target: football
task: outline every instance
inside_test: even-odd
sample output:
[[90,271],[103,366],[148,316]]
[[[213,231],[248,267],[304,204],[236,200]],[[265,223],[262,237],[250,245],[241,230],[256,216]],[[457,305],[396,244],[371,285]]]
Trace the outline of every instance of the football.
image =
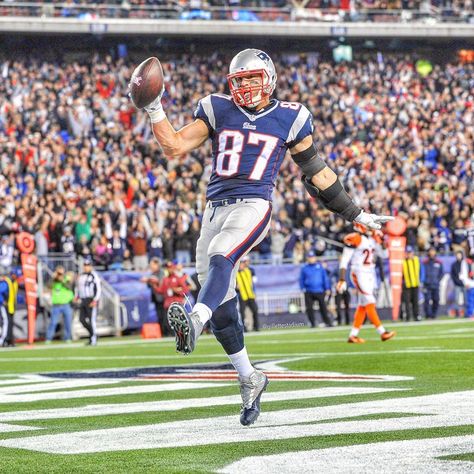
[[164,83],[164,79],[162,67],[160,61],[155,57],[150,57],[137,66],[132,75],[130,82],[130,96],[135,106],[140,109],[148,105],[159,95]]

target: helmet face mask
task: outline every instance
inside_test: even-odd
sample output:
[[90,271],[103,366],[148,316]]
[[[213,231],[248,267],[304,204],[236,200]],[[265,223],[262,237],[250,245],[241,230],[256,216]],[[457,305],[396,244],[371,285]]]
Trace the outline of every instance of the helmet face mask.
[[[265,89],[269,89],[266,85],[268,82],[268,76],[264,70],[260,69],[261,70],[246,71],[238,72],[227,76],[229,87],[235,103],[240,106],[250,107],[256,107],[265,97],[270,95],[265,93]],[[243,80],[248,77],[248,81]]]
[[[247,49],[237,54],[232,60],[227,77],[230,91],[234,101],[237,105],[252,108],[257,107],[262,101],[271,96],[276,86],[276,72],[271,58],[265,52],[255,49]],[[245,81],[246,77],[249,80]]]

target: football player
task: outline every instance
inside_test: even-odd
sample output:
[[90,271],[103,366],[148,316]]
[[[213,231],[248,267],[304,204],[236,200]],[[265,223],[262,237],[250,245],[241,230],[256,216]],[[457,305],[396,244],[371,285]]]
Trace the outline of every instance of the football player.
[[383,257],[382,244],[383,235],[380,231],[371,229],[361,223],[355,223],[354,228],[356,232],[346,235],[343,240],[345,245],[340,263],[339,278],[336,289],[339,293],[343,293],[347,288],[346,273],[348,265],[351,261],[351,279],[357,291],[358,297],[358,305],[354,317],[353,326],[348,339],[349,343],[363,343],[366,341],[359,337],[359,331],[367,316],[380,335],[382,342],[395,337],[395,332],[386,330],[380,320],[375,305],[376,299],[374,294],[377,286],[376,267],[376,256]]
[[237,54],[231,62],[227,78],[231,95],[212,94],[201,99],[195,112],[195,120],[178,131],[169,123],[161,103],[161,94],[145,109],[150,117],[154,135],[167,156],[174,157],[183,155],[199,147],[208,139],[212,139],[213,167],[207,191],[207,202],[196,252],[196,269],[202,286],[197,302],[189,313],[182,304],[171,304],[168,314],[169,323],[175,333],[177,351],[188,354],[194,350],[205,323],[209,320],[215,336],[229,357],[239,376],[242,404],[240,421],[244,425],[252,424],[258,417],[260,410],[260,398],[268,383],[267,375],[252,366],[244,344],[243,327],[237,307],[235,281],[240,259],[264,238],[269,228],[272,211],[272,192],[279,169],[287,151],[302,170],[304,184],[310,195],[318,199],[329,209],[350,221],[361,222],[371,228],[378,228],[390,218],[366,213],[355,205],[336,176],[318,153],[312,139],[313,126],[310,111],[300,103],[279,101],[272,98],[277,82],[276,70],[269,55],[259,49],[247,49]]

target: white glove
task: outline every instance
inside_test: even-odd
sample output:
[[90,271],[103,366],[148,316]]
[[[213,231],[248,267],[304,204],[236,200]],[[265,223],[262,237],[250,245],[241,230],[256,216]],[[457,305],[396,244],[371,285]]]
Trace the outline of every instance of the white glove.
[[344,280],[339,280],[336,285],[336,291],[340,294],[344,293],[347,289],[347,282]]
[[149,115],[151,123],[157,123],[165,119],[166,117],[161,101],[162,97],[164,93],[165,89],[164,84],[158,96],[148,105],[144,109]]
[[363,211],[354,219],[354,221],[363,225],[371,229],[379,230],[382,226],[386,222],[394,220],[394,217],[390,216],[378,216],[380,215],[365,213],[367,212]]

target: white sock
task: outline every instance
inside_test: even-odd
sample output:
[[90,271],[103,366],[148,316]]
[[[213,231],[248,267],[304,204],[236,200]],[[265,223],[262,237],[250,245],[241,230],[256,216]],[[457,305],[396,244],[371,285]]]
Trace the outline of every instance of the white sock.
[[385,332],[386,332],[386,331],[383,325],[381,325],[376,328],[377,332],[381,335]]
[[193,308],[192,311],[193,313],[197,313],[202,323],[202,324],[206,324],[211,318],[212,316],[212,312],[210,308],[206,305],[202,303],[196,303]]
[[359,333],[359,329],[354,327],[351,329],[350,336],[351,337],[357,337]]
[[248,377],[253,373],[255,369],[251,364],[247,353],[246,346],[242,350],[237,353],[228,355],[229,358],[234,367],[237,371],[240,377]]

